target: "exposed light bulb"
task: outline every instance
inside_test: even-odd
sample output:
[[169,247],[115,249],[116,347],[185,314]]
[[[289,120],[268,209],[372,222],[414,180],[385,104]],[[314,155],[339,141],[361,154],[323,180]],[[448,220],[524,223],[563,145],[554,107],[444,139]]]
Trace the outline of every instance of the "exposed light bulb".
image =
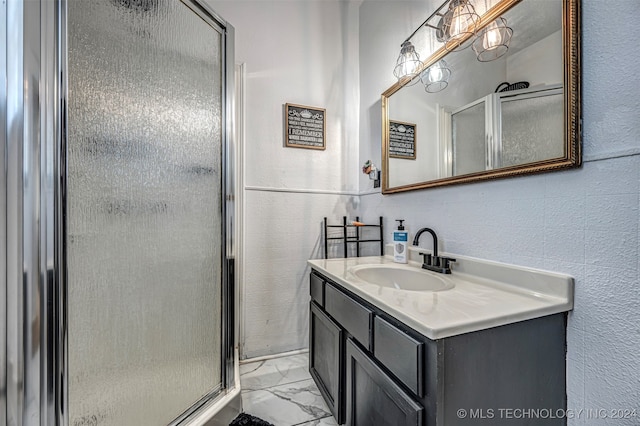
[[494,49],[502,44],[502,37],[501,32],[497,24],[497,21],[493,21],[487,28],[484,34],[483,41],[483,48],[486,50],[490,50]]
[[413,75],[417,69],[419,64],[411,54],[406,54],[402,69],[403,73],[403,75]]
[[449,34],[451,38],[456,39],[454,38],[459,38],[462,34],[466,32],[468,25],[466,21],[462,15],[461,17],[461,13],[464,9],[465,6],[461,5],[456,7],[453,13]]
[[401,51],[399,56],[393,73],[399,80],[406,77],[413,77],[422,65],[418,54],[410,41],[407,40],[402,43]]
[[473,49],[477,56],[478,61],[483,62],[489,62],[501,57],[508,51],[510,41],[513,34],[512,28],[508,27],[505,19],[500,17],[487,25],[482,31],[479,37],[475,39],[472,45]]
[[428,80],[433,83],[434,82],[438,82],[442,80],[443,80],[443,74],[442,70],[439,65],[435,65],[429,68],[428,76]]
[[433,64],[422,73],[420,79],[425,87],[425,91],[429,93],[435,93],[445,89],[448,85],[448,81],[451,75],[451,71],[448,66],[448,64],[443,60],[441,60]]

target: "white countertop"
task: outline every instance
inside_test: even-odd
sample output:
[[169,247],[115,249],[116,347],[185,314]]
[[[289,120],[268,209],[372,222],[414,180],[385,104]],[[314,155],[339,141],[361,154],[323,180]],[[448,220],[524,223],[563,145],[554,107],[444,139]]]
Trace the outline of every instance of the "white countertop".
[[[431,339],[438,339],[571,310],[573,306],[573,295],[574,279],[569,275],[448,254],[442,254],[458,260],[452,266],[452,274],[448,275],[427,271],[453,283],[453,288],[441,291],[407,291],[382,287],[360,280],[349,269],[361,265],[395,264],[390,256],[380,256],[308,260],[312,268]],[[420,269],[420,263],[412,261],[406,266]],[[411,259],[417,259],[417,250],[412,248]]]

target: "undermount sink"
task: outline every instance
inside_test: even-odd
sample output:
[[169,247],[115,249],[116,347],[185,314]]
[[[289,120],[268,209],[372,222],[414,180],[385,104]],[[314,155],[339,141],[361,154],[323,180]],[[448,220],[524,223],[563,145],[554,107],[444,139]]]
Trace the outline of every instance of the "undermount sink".
[[368,283],[382,287],[408,291],[440,291],[450,289],[454,287],[453,283],[432,273],[408,266],[377,264],[379,265],[365,265],[352,267],[350,271],[359,279]]

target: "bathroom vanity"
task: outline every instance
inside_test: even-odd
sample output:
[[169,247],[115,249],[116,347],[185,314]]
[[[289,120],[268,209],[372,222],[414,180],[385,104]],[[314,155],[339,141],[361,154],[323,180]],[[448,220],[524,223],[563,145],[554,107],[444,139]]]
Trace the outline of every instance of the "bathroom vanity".
[[310,260],[310,372],[338,423],[356,426],[414,425],[419,426],[567,424],[563,414],[566,407],[565,366],[566,346],[566,312],[573,307],[573,280],[569,276],[456,256],[458,260],[451,275],[445,276],[421,269],[417,261],[406,265],[394,264],[388,256],[358,258]]

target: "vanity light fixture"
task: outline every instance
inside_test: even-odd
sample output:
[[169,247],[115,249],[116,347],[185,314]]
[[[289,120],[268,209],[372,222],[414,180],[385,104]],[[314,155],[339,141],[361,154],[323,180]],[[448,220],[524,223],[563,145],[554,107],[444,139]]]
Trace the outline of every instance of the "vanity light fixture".
[[398,80],[408,77],[413,78],[418,75],[419,70],[421,69],[423,64],[412,43],[407,39],[401,44],[401,51],[396,63],[393,73]]
[[442,91],[448,86],[448,82],[451,75],[451,71],[448,65],[444,59],[442,59],[432,65],[422,72],[420,78],[425,87],[425,91],[429,93],[436,93]]
[[464,42],[475,38],[477,26],[480,20],[480,16],[476,12],[474,7],[469,0],[451,0],[448,5],[448,9],[441,17],[436,28],[436,34],[438,41],[443,42],[446,50],[453,51],[465,49],[471,44]]
[[478,61],[483,62],[488,62],[497,59],[505,54],[508,50],[510,41],[513,34],[513,29],[507,26],[507,22],[504,18],[500,17],[481,30],[477,38],[473,42],[472,47],[477,56]]

